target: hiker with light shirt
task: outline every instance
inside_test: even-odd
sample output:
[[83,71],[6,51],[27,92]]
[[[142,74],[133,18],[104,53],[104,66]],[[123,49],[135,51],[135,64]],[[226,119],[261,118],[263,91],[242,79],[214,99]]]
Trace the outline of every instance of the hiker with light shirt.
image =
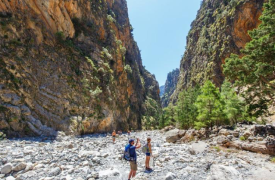
[[151,139],[149,136],[147,139],[147,144],[145,145],[146,149],[145,155],[146,154],[145,166],[145,170],[148,171],[152,171],[152,169],[151,169],[149,164],[150,160],[150,158],[152,155],[151,140]]

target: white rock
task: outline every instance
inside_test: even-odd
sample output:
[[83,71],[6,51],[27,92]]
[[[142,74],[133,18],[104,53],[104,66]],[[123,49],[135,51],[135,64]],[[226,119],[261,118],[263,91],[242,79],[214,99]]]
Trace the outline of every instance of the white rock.
[[28,171],[33,169],[34,165],[31,163],[27,163],[26,166],[25,171]]
[[9,176],[5,179],[8,180],[14,180],[16,179],[12,176]]
[[27,164],[23,162],[20,163],[13,168],[13,171],[20,171],[25,169],[27,165]]
[[59,167],[56,167],[50,171],[49,174],[50,177],[54,176],[58,176],[56,175],[60,174],[61,170]]
[[165,180],[172,180],[176,178],[176,175],[171,172],[170,172],[166,175]]
[[114,176],[118,176],[120,174],[119,170],[115,169],[109,169],[105,170],[99,171],[99,177],[101,177],[108,176],[106,177]]
[[5,165],[1,168],[1,174],[7,174],[11,172],[12,170],[12,164],[9,163]]
[[206,180],[238,180],[243,180],[243,178],[242,176],[234,167],[221,165],[212,165],[210,169],[210,171],[209,175],[208,175]]

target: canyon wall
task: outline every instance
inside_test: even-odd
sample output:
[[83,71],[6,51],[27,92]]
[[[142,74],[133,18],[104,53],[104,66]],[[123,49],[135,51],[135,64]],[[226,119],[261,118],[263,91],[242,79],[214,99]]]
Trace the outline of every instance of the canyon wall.
[[146,110],[144,103],[147,98],[152,98],[160,107],[159,86],[155,78],[143,67],[139,49],[133,38],[132,31],[133,29],[129,22],[127,5],[126,0],[29,0],[0,0],[0,129],[10,137],[38,135],[56,135],[57,131],[63,131],[67,134],[81,134],[101,132],[109,132],[113,130],[141,129],[141,119]]
[[216,86],[220,87],[225,78],[222,72],[222,65],[227,57],[232,53],[241,55],[240,49],[244,48],[245,44],[251,40],[250,36],[248,35],[248,31],[257,27],[260,23],[259,18],[262,12],[264,0],[203,0],[196,18],[191,25],[191,29],[188,35],[186,49],[180,65],[180,71],[179,80],[175,91],[170,100],[171,102],[175,103],[177,99],[179,92],[189,87],[193,87],[196,85],[202,85],[205,81],[209,79],[216,84]]

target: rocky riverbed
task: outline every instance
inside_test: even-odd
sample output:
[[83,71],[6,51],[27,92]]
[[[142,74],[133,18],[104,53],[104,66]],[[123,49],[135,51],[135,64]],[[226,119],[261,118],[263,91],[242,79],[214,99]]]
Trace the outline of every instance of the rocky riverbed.
[[[7,180],[89,180],[97,179],[108,180],[126,180],[129,172],[129,163],[121,159],[122,152],[129,138],[126,134],[119,137],[114,145],[110,136],[102,135],[89,135],[81,137],[59,136],[55,139],[47,138],[35,138],[6,140],[0,141],[0,179]],[[155,157],[152,163],[154,171],[151,173],[144,172],[144,155],[139,149],[138,154],[138,172],[135,179],[140,180],[174,180],[172,179],[198,180],[275,180],[275,164],[270,161],[271,157],[267,155],[258,154],[245,151],[210,146],[206,141],[191,142],[186,144],[175,144],[166,142],[164,134],[159,131],[146,131],[142,132],[131,133],[131,138],[140,138],[143,145],[147,136],[152,137],[153,153]]]

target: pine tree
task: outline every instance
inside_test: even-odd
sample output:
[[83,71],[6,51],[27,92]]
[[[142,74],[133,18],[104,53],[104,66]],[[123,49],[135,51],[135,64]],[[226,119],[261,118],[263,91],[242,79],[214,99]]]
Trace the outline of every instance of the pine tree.
[[196,100],[200,92],[200,90],[198,86],[196,86],[196,87],[188,89],[189,90],[183,91],[179,94],[179,98],[177,102],[176,110],[177,120],[182,128],[188,129],[189,128],[194,126],[194,121],[195,123],[198,114],[197,109],[197,108],[195,105]]
[[274,102],[275,88],[275,21],[275,0],[269,0],[269,2],[264,4],[264,10],[262,16],[259,18],[262,22],[258,28],[248,32],[252,39],[249,43],[246,44],[245,48],[242,52],[244,56],[240,58],[237,54],[232,54],[229,59],[228,57],[224,66],[224,72],[227,77],[232,81],[236,81],[236,85],[240,87],[244,87],[245,91],[245,96],[247,103],[251,103],[249,108],[252,114],[256,116],[260,116],[263,114],[268,112],[268,104]]
[[175,125],[176,119],[176,115],[174,106],[171,104],[169,104],[168,107],[164,108],[163,110],[164,126],[173,125]]
[[235,124],[240,120],[242,119],[244,111],[245,111],[245,106],[243,102],[240,99],[233,88],[232,89],[231,84],[229,81],[225,80],[221,88],[221,98],[224,105],[223,111],[226,117],[225,122],[223,123],[227,124],[231,124],[231,125]]
[[197,115],[198,122],[196,122],[196,126],[205,127],[210,127],[212,128],[214,124],[217,125],[221,125],[220,120],[224,117],[222,109],[222,104],[220,101],[221,99],[219,89],[215,87],[215,85],[210,81],[206,81],[204,85],[201,90],[201,94],[198,97],[195,104],[198,110],[198,117]]

